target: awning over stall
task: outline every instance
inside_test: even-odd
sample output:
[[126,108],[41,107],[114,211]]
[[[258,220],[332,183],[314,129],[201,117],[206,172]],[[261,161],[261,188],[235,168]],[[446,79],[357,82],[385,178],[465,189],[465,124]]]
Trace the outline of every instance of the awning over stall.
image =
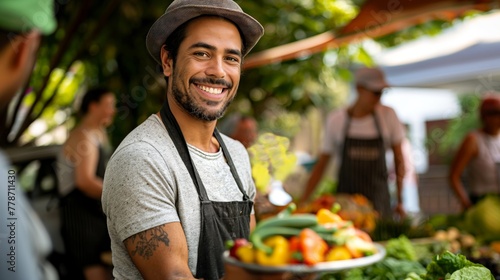
[[487,90],[500,90],[500,11],[462,22],[434,37],[424,37],[397,47],[383,51],[373,56],[375,60],[384,70],[391,85],[402,87],[418,87],[445,88],[461,93],[468,93],[481,92]]
[[374,38],[389,34],[427,21],[439,19],[451,20],[470,10],[488,11],[500,7],[500,0],[388,0],[367,0],[363,5],[358,15],[349,23],[338,31],[329,31],[306,39],[276,47],[256,53],[250,54],[246,59],[243,67],[247,69],[281,61],[294,59],[368,38]]

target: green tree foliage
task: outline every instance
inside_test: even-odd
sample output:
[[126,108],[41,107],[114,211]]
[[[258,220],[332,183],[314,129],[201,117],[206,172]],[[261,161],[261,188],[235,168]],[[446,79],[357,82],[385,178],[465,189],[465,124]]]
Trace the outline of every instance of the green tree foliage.
[[479,128],[481,125],[479,115],[479,106],[481,102],[481,95],[471,93],[462,95],[458,98],[461,110],[461,114],[457,118],[450,120],[449,124],[445,131],[443,132],[442,141],[439,147],[439,152],[447,161],[451,161],[451,160],[459,146],[461,144],[467,133]]
[[[105,85],[115,92],[118,100],[116,118],[111,133],[114,144],[119,143],[127,133],[151,114],[159,110],[164,98],[164,82],[161,74],[145,47],[145,38],[150,26],[164,12],[170,1],[146,0],[75,1],[67,0],[55,0],[59,26],[55,33],[44,38],[35,70],[28,85],[19,99],[13,103],[9,112],[0,112],[0,146],[15,146],[29,144],[39,141],[42,136],[64,123],[67,129],[71,129],[75,122],[74,113],[75,103],[86,88],[97,85]],[[279,62],[244,71],[238,94],[231,109],[255,116],[264,130],[285,136],[291,136],[297,131],[300,116],[312,107],[328,110],[344,103],[348,94],[351,77],[349,69],[353,63],[372,64],[371,58],[359,43],[305,56],[298,59]],[[265,34],[252,52],[256,52],[316,35],[331,30],[335,31],[355,17],[362,0],[279,0],[271,1],[259,0],[249,1],[237,0],[244,10],[259,20],[265,28]],[[385,39],[386,45],[397,44],[409,39],[403,36],[393,35]],[[37,120],[44,120],[45,129],[35,133],[30,129]]]

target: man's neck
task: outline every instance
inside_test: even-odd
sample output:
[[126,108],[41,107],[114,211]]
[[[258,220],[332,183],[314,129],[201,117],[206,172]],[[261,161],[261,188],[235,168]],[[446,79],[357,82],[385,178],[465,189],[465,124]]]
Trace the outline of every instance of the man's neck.
[[[183,136],[187,143],[198,148],[203,151],[208,152],[217,152],[219,149],[219,144],[213,135],[216,125],[216,121],[209,122],[200,120],[193,117],[183,110],[173,101],[169,101],[169,105],[173,115],[175,118],[182,132]],[[157,113],[160,118],[162,117]]]
[[360,104],[354,104],[354,106],[350,107],[348,110],[349,115],[353,118],[362,118],[372,114],[374,111],[374,107],[369,108],[365,106],[361,106]]

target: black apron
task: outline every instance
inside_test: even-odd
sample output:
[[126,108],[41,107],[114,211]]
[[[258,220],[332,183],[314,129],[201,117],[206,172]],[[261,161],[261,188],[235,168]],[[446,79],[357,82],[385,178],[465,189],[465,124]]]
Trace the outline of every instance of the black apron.
[[337,193],[357,194],[361,194],[367,197],[373,204],[375,210],[378,211],[382,218],[390,218],[392,213],[390,203],[390,196],[388,186],[388,177],[385,156],[385,150],[382,133],[376,114],[372,113],[378,134],[378,137],[371,139],[362,139],[349,137],[348,134],[351,118],[348,111],[344,131],[345,136],[343,146],[341,167],[340,165]]
[[240,238],[249,238],[250,226],[250,216],[253,203],[248,196],[245,191],[229,153],[217,129],[214,130],[214,135],[219,143],[227,163],[238,186],[243,195],[243,201],[236,201],[224,202],[210,201],[200,177],[191,159],[186,142],[183,136],[182,132],[169,107],[168,102],[165,102],[160,113],[164,124],[172,139],[178,152],[190,174],[197,189],[200,201],[201,217],[200,237],[199,242],[197,263],[196,278],[202,278],[206,280],[217,280],[223,277],[224,273],[223,253],[225,249],[225,241]]

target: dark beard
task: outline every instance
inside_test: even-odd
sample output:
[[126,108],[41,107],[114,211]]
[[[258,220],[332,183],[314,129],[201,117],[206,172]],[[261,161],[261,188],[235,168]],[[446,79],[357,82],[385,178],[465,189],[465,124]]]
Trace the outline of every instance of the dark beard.
[[[192,116],[200,120],[207,121],[213,121],[217,120],[222,117],[230,104],[232,103],[233,99],[229,100],[224,106],[222,109],[214,113],[210,113],[202,107],[197,105],[194,99],[187,93],[181,91],[176,85],[175,80],[175,73],[171,76],[173,77],[172,82],[172,91],[175,102]],[[209,106],[217,105],[217,102],[209,101],[203,101]],[[213,84],[221,84],[219,82]],[[192,83],[192,81],[189,82]]]

